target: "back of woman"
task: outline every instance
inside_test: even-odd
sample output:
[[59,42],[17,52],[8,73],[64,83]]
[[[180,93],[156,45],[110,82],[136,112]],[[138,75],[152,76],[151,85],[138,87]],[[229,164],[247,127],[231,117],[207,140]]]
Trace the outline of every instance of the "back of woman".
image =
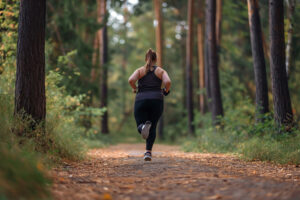
[[142,77],[142,78],[138,80],[138,91],[136,96],[136,100],[149,99],[159,99],[163,100],[163,95],[161,91],[162,80],[158,78],[155,74],[155,69],[156,71],[157,66],[153,66],[153,69],[147,72],[147,74]]
[[[162,115],[164,102],[163,104],[164,95],[168,95],[171,84],[170,79],[166,71],[159,67],[154,65],[157,59],[156,53],[150,49],[149,49],[145,57],[146,64],[142,67],[138,68],[129,78],[129,83],[132,88],[134,93],[137,93],[135,98],[134,113],[138,131],[146,141],[146,152],[144,156],[144,161],[151,161],[152,157],[151,153],[152,149],[156,136],[156,130],[157,124],[161,115]],[[165,87],[164,89],[160,89],[163,84]],[[138,87],[135,85],[138,80]]]

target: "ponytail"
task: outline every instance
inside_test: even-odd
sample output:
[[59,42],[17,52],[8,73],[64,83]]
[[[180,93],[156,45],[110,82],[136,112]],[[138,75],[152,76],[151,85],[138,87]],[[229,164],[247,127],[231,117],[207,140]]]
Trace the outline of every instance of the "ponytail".
[[146,73],[149,72],[151,67],[152,67],[153,63],[157,62],[156,61],[156,56],[157,58],[156,53],[157,52],[153,51],[150,47],[150,49],[148,49],[147,54],[146,52],[145,59],[146,63],[144,67],[146,68]]

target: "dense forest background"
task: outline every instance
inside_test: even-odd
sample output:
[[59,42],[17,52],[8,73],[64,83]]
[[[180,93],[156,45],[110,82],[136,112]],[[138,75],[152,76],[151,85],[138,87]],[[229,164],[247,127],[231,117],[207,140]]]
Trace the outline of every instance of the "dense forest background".
[[[101,24],[97,23],[97,6],[96,1],[83,1],[75,10],[75,2],[54,2],[48,1],[47,28],[47,70],[57,71],[63,76],[60,84],[66,87],[66,91],[72,95],[79,95],[84,94],[84,104],[99,108],[101,96],[101,68],[97,62],[93,61],[95,35]],[[143,65],[145,50],[156,47],[154,6],[152,1],[141,1],[137,4],[120,1],[112,1],[107,4],[108,52],[109,61],[105,66],[108,71],[108,100],[109,126],[110,132],[120,134],[129,133],[134,127],[132,113],[133,95],[127,83],[128,76],[138,67]],[[225,117],[232,117],[236,112],[240,114],[240,108],[247,116],[252,117],[249,122],[254,118],[255,88],[248,16],[247,1],[224,1],[222,7],[221,32],[221,38],[219,50],[219,67],[221,90]],[[173,82],[172,96],[165,99],[166,105],[164,123],[164,136],[169,139],[187,135],[186,102],[186,89],[185,82],[187,25],[187,3],[183,1],[163,1],[162,6],[164,47],[163,56],[163,67],[169,72]],[[289,84],[293,111],[296,121],[300,118],[297,110],[299,110],[299,86],[297,80],[298,47],[298,25],[294,22],[293,39],[289,75]],[[272,110],[272,103],[269,56],[268,1],[259,1],[260,12],[268,79],[270,108]],[[198,56],[196,28],[194,28],[193,59],[193,91],[195,119],[195,124],[199,124],[203,115],[200,114],[198,95],[206,92],[199,89]],[[92,117],[92,123],[89,122],[90,118],[83,115],[81,122],[86,128],[86,132],[96,132],[100,135],[101,129],[99,117]],[[197,23],[197,16],[199,12],[205,13],[205,9],[195,9],[194,16],[194,27]],[[285,34],[287,39],[289,25],[288,16],[285,20]],[[297,21],[299,13],[294,12],[293,20]],[[206,120],[203,125],[211,125]],[[91,72],[94,66],[95,72]]]
[[[14,114],[18,26],[20,3],[16,0],[0,0],[0,122],[1,158],[0,171],[13,170],[19,174],[13,178],[0,174],[0,184],[8,194],[17,196],[23,186],[22,179],[28,176],[19,172],[23,163],[27,163],[27,169],[33,177],[31,187],[42,187],[49,183],[43,171],[63,159],[80,159],[84,157],[84,151],[89,147],[101,146],[114,142],[130,142],[141,141],[137,133],[133,113],[134,96],[127,81],[131,73],[137,68],[144,65],[144,55],[149,48],[158,49],[156,29],[160,23],[162,47],[162,67],[167,70],[172,81],[171,93],[165,100],[165,107],[162,124],[159,129],[159,142],[180,143],[186,150],[195,151],[224,152],[238,152],[244,155],[246,159],[257,159],[285,163],[300,163],[300,135],[298,130],[300,115],[300,54],[300,24],[295,22],[300,21],[300,2],[291,0],[285,1],[284,8],[284,33],[286,45],[291,41],[286,58],[289,63],[287,75],[292,108],[293,120],[292,125],[279,127],[274,120],[270,62],[269,5],[268,1],[259,1],[259,8],[265,64],[267,73],[269,112],[263,115],[263,121],[256,121],[256,88],[254,75],[247,0],[236,1],[232,0],[219,1],[219,16],[218,67],[222,103],[224,116],[218,119],[218,123],[213,122],[210,100],[207,96],[207,90],[201,86],[201,62],[199,54],[199,38],[203,39],[202,43],[203,57],[207,51],[205,24],[207,8],[204,1],[194,1],[193,12],[188,9],[188,0],[162,0],[157,8],[152,0],[112,0],[108,1],[98,0],[71,1],[47,0],[46,5],[45,65],[46,83],[46,126],[40,124],[32,130],[32,118]],[[191,123],[189,106],[189,102],[193,102],[193,119]],[[187,80],[187,62],[192,76]],[[194,27],[194,31],[189,35],[188,26]],[[40,189],[41,196],[46,195],[48,191]],[[161,17],[157,18],[157,9],[161,9]],[[191,90],[187,89],[187,85],[194,85]],[[192,16],[193,20],[188,22],[188,15]],[[293,10],[288,3],[295,3]],[[191,45],[186,47],[188,38]],[[199,32],[199,23],[203,30]],[[188,56],[187,48],[191,50]],[[13,183],[8,184],[7,179]]]

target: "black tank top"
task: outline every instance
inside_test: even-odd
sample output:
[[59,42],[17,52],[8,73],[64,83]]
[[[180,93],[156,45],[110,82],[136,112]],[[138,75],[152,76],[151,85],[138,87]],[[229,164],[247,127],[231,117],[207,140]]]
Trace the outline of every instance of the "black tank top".
[[147,73],[147,74],[140,79],[138,81],[138,91],[136,96],[136,100],[149,99],[163,99],[163,95],[161,91],[162,80],[158,78],[155,74],[155,69],[156,71],[157,66],[153,66],[153,70],[148,72]]

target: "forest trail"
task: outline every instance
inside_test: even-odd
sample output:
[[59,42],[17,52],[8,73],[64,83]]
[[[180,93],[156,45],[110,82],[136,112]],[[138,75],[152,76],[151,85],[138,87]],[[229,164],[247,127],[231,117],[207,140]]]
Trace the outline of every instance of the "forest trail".
[[60,167],[53,170],[52,174],[54,178],[52,192],[55,199],[100,199],[120,199],[124,200],[135,199],[207,199],[209,200],[216,199],[300,199],[300,168],[296,166],[279,166],[268,163],[256,162],[244,162],[233,156],[221,154],[189,153],[185,153],[175,146],[161,145],[154,145],[153,161],[149,162],[144,162],[142,158],[144,146],[143,144],[121,144],[102,149],[93,149],[88,152],[89,159],[79,162],[69,162]]

